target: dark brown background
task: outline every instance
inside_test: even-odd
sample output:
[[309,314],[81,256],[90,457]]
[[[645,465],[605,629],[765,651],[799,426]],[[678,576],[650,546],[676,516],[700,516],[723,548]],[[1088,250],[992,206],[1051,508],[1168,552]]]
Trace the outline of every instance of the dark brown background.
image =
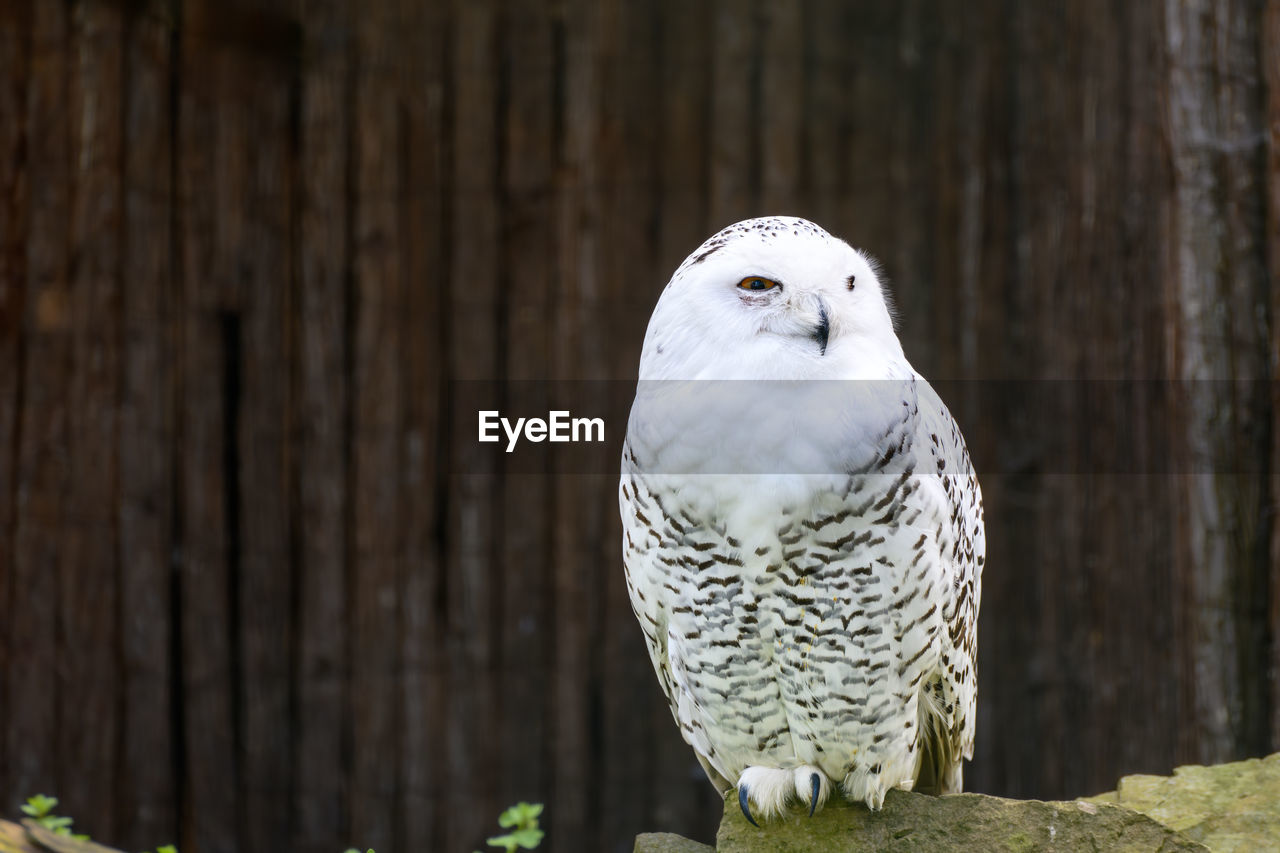
[[[709,839],[720,808],[666,712],[624,596],[613,477],[622,413],[588,474],[515,473],[476,441],[466,379],[631,379],[650,307],[675,264],[713,230],[745,216],[781,211],[808,216],[881,258],[896,292],[907,354],[933,379],[1015,380],[1002,395],[965,381],[946,392],[985,475],[989,546],[981,635],[981,720],[970,788],[1021,797],[1094,794],[1121,775],[1280,749],[1280,475],[1280,2],[1259,0],[1030,3],[1017,0],[556,2],[2,0],[0,26],[0,811],[11,817],[27,794],[55,793],[83,831],[131,850],[176,840],[184,853],[291,850],[470,851],[496,830],[497,812],[518,797],[545,802],[549,850],[626,850],[637,830],[676,830]],[[1163,379],[1066,421],[1050,453],[1020,387],[1041,379]],[[591,408],[564,388],[549,384],[546,403]]]

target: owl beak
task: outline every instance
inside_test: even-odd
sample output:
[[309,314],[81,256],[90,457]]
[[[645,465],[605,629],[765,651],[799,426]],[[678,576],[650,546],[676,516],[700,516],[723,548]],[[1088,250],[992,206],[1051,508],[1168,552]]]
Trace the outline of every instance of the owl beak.
[[824,356],[827,348],[830,332],[830,322],[827,304],[819,297],[818,301],[819,309],[819,321],[812,334],[813,339],[818,342],[820,349],[820,355]]

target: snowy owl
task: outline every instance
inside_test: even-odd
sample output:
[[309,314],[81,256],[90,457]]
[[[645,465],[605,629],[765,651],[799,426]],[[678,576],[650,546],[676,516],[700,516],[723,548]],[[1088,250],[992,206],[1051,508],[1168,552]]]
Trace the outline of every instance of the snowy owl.
[[962,436],[945,406],[904,356],[875,266],[867,257],[806,219],[775,217],[743,221],[712,236],[679,266],[655,306],[646,334],[624,449],[619,493],[628,592],[655,670],[680,730],[713,783],[725,794],[734,789],[747,820],[779,816],[792,803],[813,813],[836,788],[848,799],[878,810],[891,787],[941,793],[961,790],[963,757],[972,757],[976,700],[976,631],[985,543],[980,491]]

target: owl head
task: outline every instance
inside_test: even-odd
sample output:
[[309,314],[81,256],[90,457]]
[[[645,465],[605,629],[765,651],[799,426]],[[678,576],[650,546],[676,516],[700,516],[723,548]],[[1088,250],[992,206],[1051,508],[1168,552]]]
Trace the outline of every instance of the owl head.
[[681,264],[661,295],[648,327],[640,367],[640,379],[762,379],[881,378],[898,374],[905,359],[895,333],[890,305],[871,259],[813,223],[793,216],[750,219],[728,227],[708,239]]

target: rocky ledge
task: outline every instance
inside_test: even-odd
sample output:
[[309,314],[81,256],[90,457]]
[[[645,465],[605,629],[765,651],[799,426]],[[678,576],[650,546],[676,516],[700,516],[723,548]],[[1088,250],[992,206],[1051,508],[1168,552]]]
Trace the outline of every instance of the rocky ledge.
[[635,853],[813,853],[833,851],[926,851],[949,850],[1033,851],[1209,851],[1217,853],[1274,849],[1280,836],[1280,753],[1270,757],[1208,767],[1190,766],[1177,768],[1172,776],[1129,776],[1121,779],[1116,791],[1073,801],[1012,800],[979,794],[950,795],[938,798],[904,791],[891,791],[879,813],[835,799],[811,819],[799,812],[756,829],[741,816],[735,796],[727,800],[715,848],[668,833],[643,834],[636,839]]

